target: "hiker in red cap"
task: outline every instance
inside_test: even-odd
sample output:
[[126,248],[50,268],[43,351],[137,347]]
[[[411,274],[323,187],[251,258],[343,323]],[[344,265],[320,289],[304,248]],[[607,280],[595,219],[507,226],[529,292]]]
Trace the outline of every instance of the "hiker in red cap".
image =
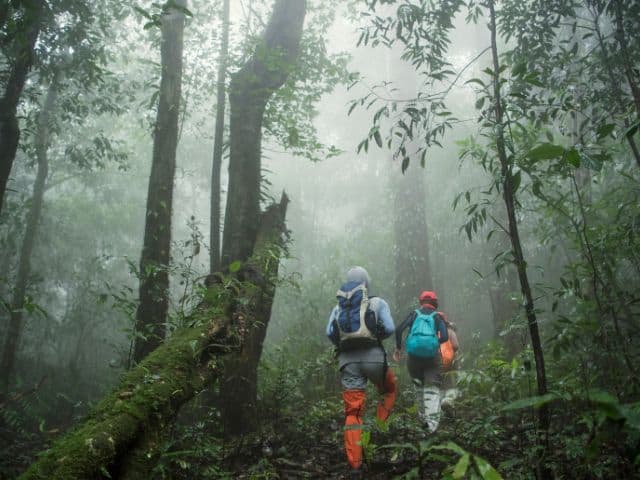
[[419,297],[420,308],[410,313],[396,329],[396,350],[393,355],[394,361],[400,361],[402,352],[402,332],[409,327],[409,333],[406,339],[407,367],[417,389],[418,405],[418,413],[427,433],[434,433],[438,427],[440,418],[440,405],[441,399],[440,392],[442,363],[440,349],[440,344],[447,342],[449,338],[446,325],[442,314],[437,311],[438,301],[436,293],[432,291],[423,291]]

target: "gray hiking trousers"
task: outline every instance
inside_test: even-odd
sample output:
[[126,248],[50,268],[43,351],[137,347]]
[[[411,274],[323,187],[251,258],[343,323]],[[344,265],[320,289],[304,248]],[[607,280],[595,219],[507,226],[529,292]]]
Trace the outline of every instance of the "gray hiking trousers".
[[423,385],[427,385],[440,386],[442,382],[441,371],[442,370],[440,357],[432,358],[424,358],[408,355],[407,364],[408,370],[411,377]]

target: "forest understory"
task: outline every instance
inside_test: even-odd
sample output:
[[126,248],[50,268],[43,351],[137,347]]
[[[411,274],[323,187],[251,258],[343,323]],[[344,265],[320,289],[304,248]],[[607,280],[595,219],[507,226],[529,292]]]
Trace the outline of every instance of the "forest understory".
[[[343,409],[338,378],[331,351],[325,351],[317,360],[301,362],[302,369],[287,366],[283,352],[269,358],[261,368],[262,380],[255,431],[237,436],[224,435],[219,408],[211,405],[211,392],[207,389],[184,406],[161,446],[156,464],[147,479],[292,479],[315,478],[350,479],[343,444]],[[543,402],[538,398],[523,402],[516,393],[520,389],[531,389],[532,376],[518,361],[507,362],[498,358],[499,348],[480,353],[475,367],[457,372],[460,395],[453,403],[443,406],[440,427],[435,434],[427,435],[417,420],[414,389],[403,365],[393,365],[399,379],[399,395],[393,414],[385,424],[375,421],[376,389],[368,387],[363,443],[366,478],[475,479],[534,479],[539,454],[534,404]],[[594,398],[590,409],[580,402],[567,397],[552,399],[552,426],[544,462],[556,479],[583,479],[634,478],[639,474],[637,460],[638,450],[637,413],[627,410],[611,397]],[[86,410],[85,405],[61,394],[53,396],[59,403],[56,417],[50,422],[37,414],[50,415],[52,410],[44,382],[5,409],[0,456],[0,478],[13,479],[34,462],[37,453],[46,449],[68,428],[83,421],[81,412]],[[99,478],[109,478],[114,469],[107,466]],[[55,423],[67,417],[65,424]]]

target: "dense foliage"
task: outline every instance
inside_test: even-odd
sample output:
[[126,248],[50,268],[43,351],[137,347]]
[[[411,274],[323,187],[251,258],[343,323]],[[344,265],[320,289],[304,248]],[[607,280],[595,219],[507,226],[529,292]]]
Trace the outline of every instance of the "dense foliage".
[[[261,207],[286,191],[292,200],[286,217],[291,241],[282,260],[267,338],[259,366],[254,431],[230,439],[221,420],[220,383],[199,383],[180,400],[189,401],[155,447],[152,478],[341,478],[346,469],[342,447],[342,403],[334,353],[323,332],[346,268],[363,264],[372,276],[372,292],[389,300],[396,325],[406,316],[404,295],[397,291],[398,255],[426,257],[445,312],[458,323],[462,349],[455,377],[460,396],[445,412],[440,431],[427,438],[418,424],[411,382],[404,363],[392,365],[401,387],[397,408],[388,425],[374,422],[376,391],[370,387],[363,445],[371,478],[593,479],[632,478],[640,474],[640,165],[640,3],[622,1],[411,0],[309,1],[298,60],[263,112]],[[14,113],[20,135],[0,211],[0,339],[11,368],[3,370],[0,397],[0,478],[16,478],[47,448],[90,413],[102,412],[121,379],[147,387],[159,379],[131,371],[135,320],[146,197],[160,87],[160,22],[167,10],[179,7],[185,20],[170,263],[165,266],[170,283],[167,337],[194,334],[193,314],[207,297],[210,175],[223,2],[137,2],[133,8],[112,1],[9,0],[0,7],[0,124],[12,116],[5,106],[29,48],[30,67]],[[254,54],[259,56],[273,1],[232,1],[227,70],[231,79]],[[242,267],[234,262],[219,278],[241,307],[253,302],[228,276]],[[423,177],[424,192],[400,196],[408,177]],[[225,144],[221,181],[224,202],[229,147]],[[410,220],[416,210],[426,217],[426,231]],[[409,298],[426,287],[408,282]],[[397,238],[398,231],[409,231],[413,242]],[[403,217],[409,230],[394,229]]]

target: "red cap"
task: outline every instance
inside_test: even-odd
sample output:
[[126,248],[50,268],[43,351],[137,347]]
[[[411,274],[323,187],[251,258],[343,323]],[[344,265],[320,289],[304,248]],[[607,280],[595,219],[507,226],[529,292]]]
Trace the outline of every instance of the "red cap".
[[426,303],[430,304],[434,306],[437,306],[437,301],[438,301],[436,293],[433,291],[424,291],[419,295],[419,300],[420,304],[424,304]]

